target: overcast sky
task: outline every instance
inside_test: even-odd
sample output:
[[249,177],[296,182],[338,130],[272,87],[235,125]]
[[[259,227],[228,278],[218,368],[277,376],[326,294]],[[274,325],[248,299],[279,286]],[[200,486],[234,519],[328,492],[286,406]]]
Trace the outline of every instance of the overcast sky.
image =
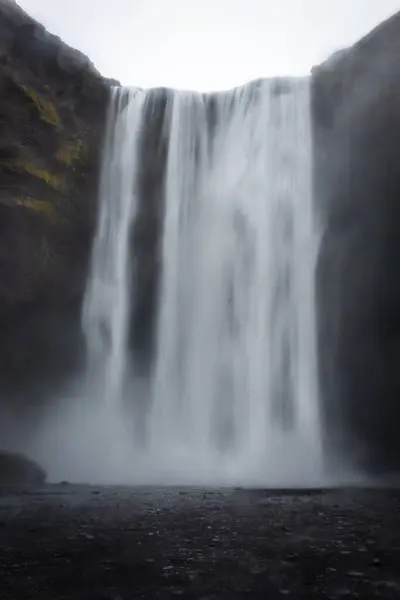
[[119,79],[123,84],[143,87],[166,86],[199,90],[224,89],[264,76],[308,73],[312,66],[322,61],[335,50],[350,45],[387,17],[400,9],[400,0],[18,0],[19,4],[29,13],[44,24],[49,30],[88,55],[103,75]]

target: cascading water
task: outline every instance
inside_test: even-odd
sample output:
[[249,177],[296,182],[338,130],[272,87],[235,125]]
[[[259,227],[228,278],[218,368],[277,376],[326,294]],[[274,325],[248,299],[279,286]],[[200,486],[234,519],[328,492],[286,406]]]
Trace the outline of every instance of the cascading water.
[[146,94],[139,90],[119,88],[112,88],[107,127],[99,197],[99,219],[93,247],[91,269],[86,292],[83,310],[83,326],[87,343],[87,371],[82,421],[105,472],[113,472],[113,480],[120,473],[126,476],[126,461],[130,460],[126,454],[133,448],[128,438],[131,428],[125,423],[124,406],[125,387],[127,376],[128,334],[130,306],[130,299],[135,292],[129,284],[131,277],[130,234],[136,215],[139,197],[137,173],[140,154],[140,143]]
[[127,340],[129,305],[129,294],[134,292],[128,287],[129,275],[129,235],[131,225],[135,218],[138,202],[137,178],[136,178],[140,147],[140,136],[145,95],[140,91],[121,88],[113,88],[111,97],[99,198],[100,211],[98,225],[93,248],[91,270],[83,310],[83,325],[86,336],[88,351],[88,374],[95,377],[99,390],[106,402],[114,406],[117,398],[121,398],[126,370]]
[[309,81],[292,79],[284,82],[262,81],[212,98],[194,93],[175,93],[172,98],[163,249],[163,282],[160,303],[158,350],[154,379],[153,404],[148,422],[151,436],[149,468],[165,479],[197,481],[258,482],[308,481],[321,477],[321,447],[316,384],[314,286],[314,273],[317,236],[314,228],[311,186],[311,137]]
[[[151,379],[151,393],[143,421],[141,442],[124,458],[125,480],[160,483],[305,483],[321,477],[321,448],[316,383],[314,281],[317,236],[314,228],[311,186],[311,141],[309,80],[301,79],[260,81],[223,94],[204,95],[196,93],[169,92],[166,113],[169,119],[162,253],[162,271],[156,350]],[[129,307],[135,292],[128,287],[129,233],[139,203],[147,200],[139,197],[139,155],[145,100],[151,92],[113,91],[100,198],[100,215],[83,317],[88,345],[88,375],[98,405],[106,406],[109,445],[116,446],[131,433],[109,426],[113,418],[121,420],[128,351]],[[135,403],[135,388],[128,393]]]

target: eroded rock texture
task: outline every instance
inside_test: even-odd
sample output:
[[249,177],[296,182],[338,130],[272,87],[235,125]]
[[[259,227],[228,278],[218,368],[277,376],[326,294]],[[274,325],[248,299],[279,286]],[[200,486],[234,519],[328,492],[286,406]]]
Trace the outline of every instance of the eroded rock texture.
[[384,23],[349,50],[344,51],[314,70],[314,108],[316,173],[316,196],[324,231],[318,267],[319,335],[321,386],[329,432],[328,441],[345,454],[351,451],[357,463],[381,471],[400,468],[399,402],[400,396],[400,236],[400,13]]
[[110,82],[103,79],[86,57],[66,45],[23,12],[12,0],[0,0],[0,326],[0,391],[7,395],[10,389],[24,395],[29,388],[34,396],[36,383],[39,398],[42,394],[44,381],[58,380],[71,373],[78,365],[81,346],[79,336],[78,315],[87,272],[87,266],[96,214],[96,201],[99,164]]

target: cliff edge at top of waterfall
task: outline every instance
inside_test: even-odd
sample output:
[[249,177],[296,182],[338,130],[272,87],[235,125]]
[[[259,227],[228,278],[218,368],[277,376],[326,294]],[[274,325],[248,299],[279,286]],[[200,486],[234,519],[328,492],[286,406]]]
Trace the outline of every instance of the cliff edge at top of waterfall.
[[387,19],[350,47],[339,50],[331,55],[327,60],[312,69],[315,90],[314,117],[318,122],[328,128],[332,127],[336,113],[346,108],[349,112],[356,103],[358,111],[376,101],[384,100],[389,88],[400,81],[400,11]]
[[[37,331],[47,329],[42,321],[32,333],[30,325],[33,321],[31,317],[38,310],[52,313],[81,300],[87,275],[86,267],[95,223],[99,165],[110,87],[114,82],[103,78],[84,55],[68,46],[29,16],[12,0],[0,0],[0,120],[2,133],[0,143],[0,359],[2,366],[1,381],[5,373],[26,374],[29,369],[37,370],[37,356],[46,352],[42,369],[51,369],[52,355],[57,365],[65,360],[56,349],[63,341],[51,342]],[[53,321],[47,328],[55,329]]]

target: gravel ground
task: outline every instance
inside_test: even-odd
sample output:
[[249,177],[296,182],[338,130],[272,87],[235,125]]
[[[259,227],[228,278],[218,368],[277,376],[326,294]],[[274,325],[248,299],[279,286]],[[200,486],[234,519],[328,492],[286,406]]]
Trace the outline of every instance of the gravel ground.
[[400,599],[400,491],[379,489],[303,490],[288,491],[227,489],[95,487],[64,485],[53,485],[31,492],[12,491],[4,489],[0,491],[0,598],[8,600],[33,599],[56,600],[124,600],[180,597],[184,599],[217,600],[286,598],[295,600],[361,598]]

